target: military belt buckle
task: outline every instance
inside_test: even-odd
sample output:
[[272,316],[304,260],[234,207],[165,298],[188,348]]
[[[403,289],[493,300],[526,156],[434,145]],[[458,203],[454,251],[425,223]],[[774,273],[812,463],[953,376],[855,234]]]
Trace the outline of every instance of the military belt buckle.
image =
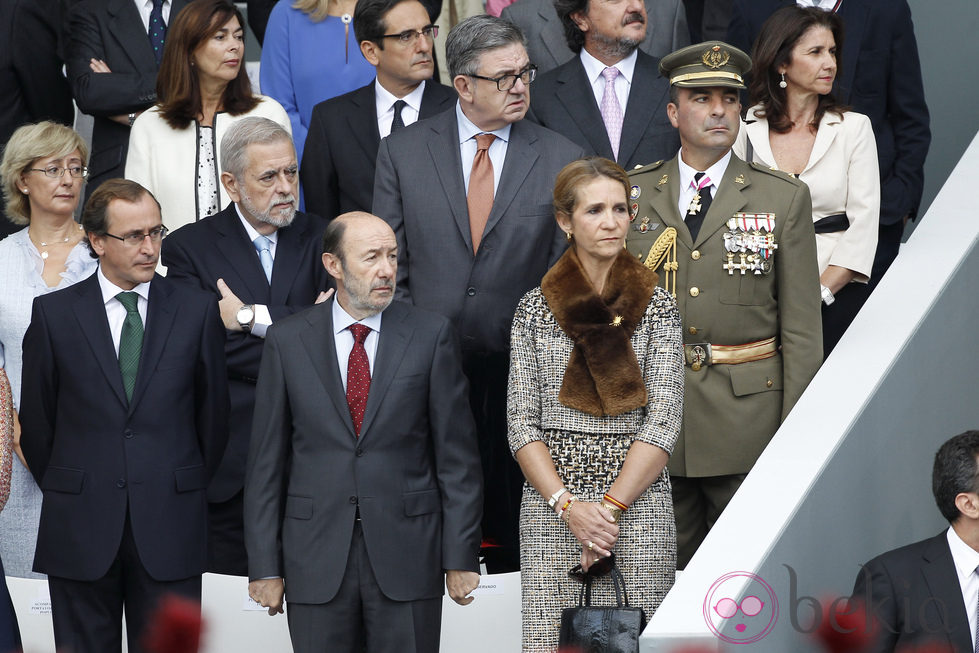
[[708,365],[712,364],[712,359],[711,344],[707,342],[684,344],[684,354],[686,362],[690,366],[693,371],[699,371],[703,365]]

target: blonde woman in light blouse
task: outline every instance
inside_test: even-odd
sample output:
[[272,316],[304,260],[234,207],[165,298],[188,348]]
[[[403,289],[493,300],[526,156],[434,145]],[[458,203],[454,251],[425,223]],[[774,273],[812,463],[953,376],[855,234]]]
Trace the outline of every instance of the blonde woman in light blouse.
[[[22,363],[22,340],[30,322],[33,300],[37,296],[65,288],[91,275],[97,264],[83,240],[83,233],[73,216],[82,196],[87,172],[88,149],[82,138],[69,127],[47,121],[20,127],[11,137],[4,150],[0,171],[6,214],[12,222],[25,227],[0,242],[0,367],[5,370],[12,390],[14,441],[14,451],[18,453],[19,427],[16,411],[19,407]],[[6,573],[10,576],[44,578],[32,572],[41,501],[41,493],[21,456],[12,462],[10,497],[0,517],[0,550]]]

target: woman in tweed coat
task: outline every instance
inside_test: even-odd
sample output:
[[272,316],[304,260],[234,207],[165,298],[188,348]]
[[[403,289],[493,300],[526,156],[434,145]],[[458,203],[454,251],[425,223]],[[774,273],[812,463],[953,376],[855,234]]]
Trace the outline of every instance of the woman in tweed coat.
[[[683,369],[679,314],[671,295],[656,286],[657,277],[622,249],[631,222],[627,199],[630,188],[626,173],[612,161],[593,157],[571,163],[558,174],[554,194],[555,217],[572,245],[543,279],[541,286],[527,293],[518,306],[513,324],[508,400],[509,444],[528,481],[524,488],[520,520],[524,652],[552,651],[557,645],[561,609],[576,604],[580,586],[569,577],[569,569],[578,562],[584,570],[614,552],[627,585],[630,604],[642,607],[649,618],[674,582],[676,552],[670,481],[665,467],[679,432],[682,407]],[[597,603],[615,602],[608,578],[597,583]]]

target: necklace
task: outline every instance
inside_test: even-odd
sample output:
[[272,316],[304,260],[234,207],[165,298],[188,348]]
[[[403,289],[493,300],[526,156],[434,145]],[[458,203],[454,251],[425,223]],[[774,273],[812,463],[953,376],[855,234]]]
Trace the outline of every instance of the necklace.
[[341,20],[344,25],[344,38],[345,60],[345,64],[349,64],[349,58],[348,54],[349,46],[349,27],[353,17],[348,12],[341,15]]
[[[352,21],[352,13],[348,11],[345,11],[345,7],[342,6],[341,0],[336,0],[337,5],[342,13],[339,16],[344,27],[344,42],[345,64],[349,64],[349,35],[350,25]],[[356,5],[356,1],[352,4]]]
[[[47,260],[49,256],[49,251],[41,251],[40,254],[42,260]],[[63,238],[60,242],[66,244],[70,241],[72,235],[68,235]],[[49,242],[39,241],[38,245],[43,248],[47,248],[49,246]],[[82,230],[82,226],[78,224],[78,230]],[[50,244],[57,244],[53,240]]]

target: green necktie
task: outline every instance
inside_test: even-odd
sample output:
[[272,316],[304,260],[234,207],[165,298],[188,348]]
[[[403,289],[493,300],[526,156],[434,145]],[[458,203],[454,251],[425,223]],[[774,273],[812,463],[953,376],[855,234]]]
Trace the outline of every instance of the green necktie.
[[119,364],[127,399],[131,401],[136,381],[139,365],[143,335],[143,324],[138,309],[138,294],[132,291],[119,293],[115,298],[126,308],[127,314],[122,328],[119,349]]

